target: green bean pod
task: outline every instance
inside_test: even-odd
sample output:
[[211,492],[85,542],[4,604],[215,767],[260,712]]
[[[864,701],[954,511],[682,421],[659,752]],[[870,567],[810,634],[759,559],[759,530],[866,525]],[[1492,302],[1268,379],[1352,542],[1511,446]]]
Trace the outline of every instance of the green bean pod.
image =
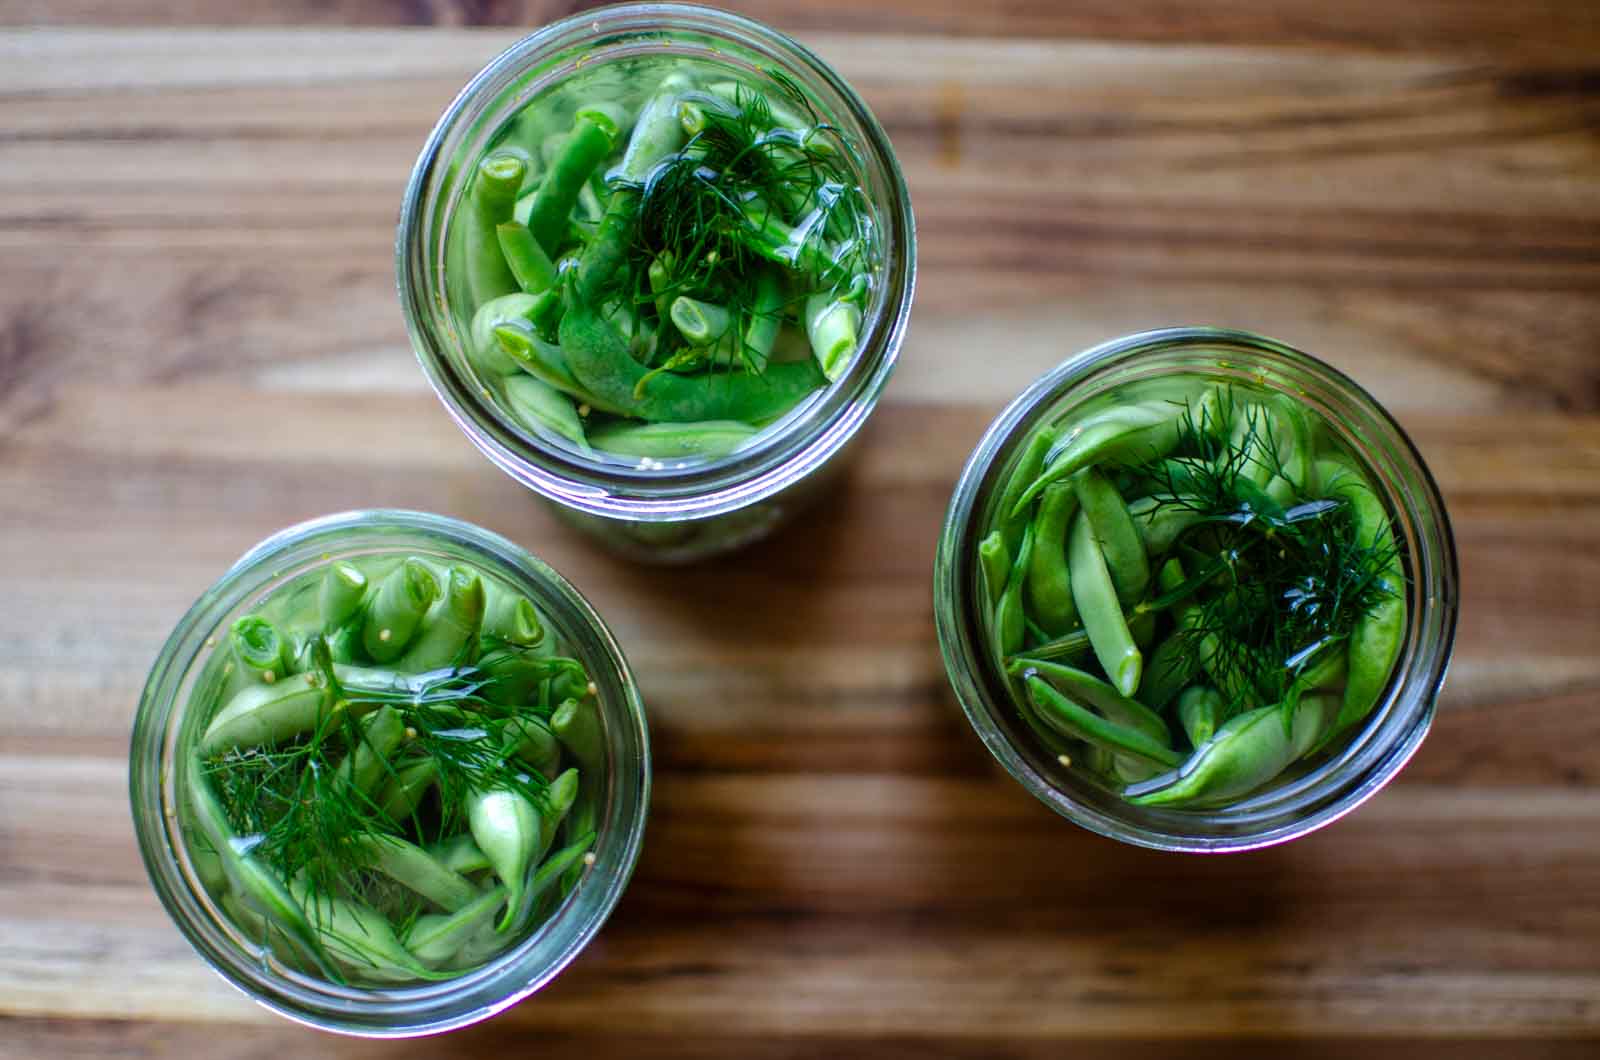
[[613,409],[654,422],[734,420],[755,424],[765,423],[787,412],[826,381],[813,361],[770,364],[764,373],[718,372],[696,377],[682,377],[665,372],[646,379],[647,371],[630,356],[625,339],[589,305],[575,305],[564,314],[560,327],[560,342],[574,377],[586,389]]
[[1080,512],[1074,520],[1070,535],[1068,555],[1072,590],[1078,610],[1096,657],[1116,688],[1125,695],[1131,695],[1138,689],[1142,674],[1143,656],[1133,638],[1119,601],[1103,554],[1085,513]]
[[475,842],[489,860],[497,876],[508,889],[508,910],[497,926],[497,931],[503,932],[511,925],[512,911],[519,907],[528,867],[541,841],[539,814],[535,805],[524,796],[512,791],[499,789],[474,793],[469,796],[466,809],[469,828]]
[[978,551],[983,588],[990,607],[998,604],[1006,585],[1010,570],[1010,557],[1002,532],[997,529],[985,537],[979,546]]
[[447,978],[422,965],[398,940],[387,918],[361,903],[317,891],[302,879],[290,883],[289,888],[318,932],[321,941],[328,951],[343,963],[368,975],[402,981],[414,978],[433,980]]
[[758,434],[758,429],[745,423],[729,420],[719,421],[655,423],[614,423],[592,429],[589,438],[596,447],[616,455],[663,459],[700,457],[713,458],[731,454]]
[[1027,577],[1027,596],[1040,627],[1048,634],[1053,636],[1067,633],[1077,622],[1077,608],[1072,596],[1070,574],[1066,553],[1071,521],[1078,509],[1078,496],[1069,484],[1059,483],[1044,491],[1035,517],[1033,550]]
[[497,886],[476,897],[451,914],[429,914],[418,918],[406,938],[406,945],[415,958],[426,966],[436,969],[450,965],[471,940],[493,923],[495,914],[508,899],[508,890],[503,886]]
[[830,293],[819,293],[808,296],[804,309],[804,320],[809,341],[825,376],[831,381],[841,378],[856,350],[863,313],[857,304]]
[[356,837],[353,844],[368,860],[369,867],[429,900],[448,912],[458,912],[479,897],[478,889],[465,877],[449,868],[425,850],[397,836],[373,833]]
[[491,869],[492,865],[473,840],[470,834],[461,833],[427,847],[428,853],[451,871],[465,875]]
[[524,647],[539,645],[544,639],[546,634],[543,622],[536,607],[528,597],[503,588],[494,582],[486,584],[486,601],[482,625],[483,634],[503,643]]
[[1350,632],[1346,683],[1340,710],[1328,732],[1324,743],[1363,721],[1380,701],[1404,642],[1407,623],[1406,579],[1400,555],[1396,549],[1388,515],[1375,493],[1354,467],[1344,460],[1323,458],[1316,462],[1316,473],[1324,493],[1350,505],[1352,524],[1358,538],[1388,552],[1390,559],[1381,576],[1387,595],[1355,622]]
[[[1091,465],[1102,463],[1117,463],[1158,458],[1170,452],[1178,443],[1182,418],[1167,402],[1149,402],[1137,405],[1112,407],[1093,416],[1074,429],[1038,476],[1024,489],[1011,511],[1013,516],[1027,506],[1050,484],[1064,479]],[[1201,399],[1203,405],[1217,400],[1213,389]]]
[[457,565],[450,568],[445,579],[445,591],[424,617],[416,636],[406,651],[392,666],[400,673],[419,673],[445,667],[464,664],[475,649],[485,610],[485,588],[476,570]]
[[1105,560],[1118,600],[1127,606],[1137,602],[1148,586],[1151,574],[1144,543],[1118,491],[1106,476],[1094,468],[1086,468],[1071,477],[1072,486],[1088,524]]
[[271,684],[292,672],[292,651],[289,638],[283,636],[273,623],[258,615],[245,615],[237,620],[230,629],[229,639],[235,661],[239,665],[241,674],[267,684]]
[[1020,545],[1024,529],[1030,521],[1021,500],[1024,491],[1040,474],[1047,456],[1055,444],[1056,434],[1051,427],[1040,427],[1029,437],[1016,466],[1007,479],[998,499],[996,509],[1000,514],[1000,526],[1008,552],[1014,554]]
[[379,811],[389,820],[398,824],[409,820],[438,779],[438,768],[435,759],[428,758],[398,766],[393,776],[388,779],[380,790],[377,800]]
[[319,587],[319,612],[324,635],[332,635],[356,618],[363,604],[368,587],[368,581],[363,572],[353,565],[345,562],[334,562],[327,567]]
[[573,443],[582,452],[591,454],[592,448],[584,424],[570,398],[548,383],[531,375],[520,374],[504,381],[503,388],[507,407],[520,422],[532,428],[542,428]]
[[1198,748],[1205,744],[1215,733],[1225,705],[1219,692],[1203,686],[1190,686],[1179,695],[1176,709],[1177,717],[1193,747]]
[[247,687],[235,694],[209,724],[199,743],[199,752],[208,756],[230,750],[279,744],[314,730],[328,715],[333,704],[331,692],[320,674],[309,672],[286,678],[271,685],[257,684]]
[[569,138],[560,145],[559,152],[550,162],[550,168],[535,195],[528,219],[528,226],[540,245],[553,257],[558,252],[574,206],[589,176],[611,151],[617,127],[594,112],[585,112],[578,115]]
[[390,663],[403,654],[439,591],[437,579],[427,564],[416,558],[408,558],[384,577],[375,590],[363,622],[363,647],[370,658],[379,663]]
[[1274,779],[1311,749],[1337,711],[1337,701],[1330,697],[1308,695],[1302,699],[1286,732],[1279,705],[1269,705],[1237,715],[1221,726],[1178,770],[1130,787],[1124,793],[1131,803],[1147,806],[1195,807],[1225,803],[1249,794]]
[[1024,681],[1031,704],[1045,722],[1067,736],[1100,745],[1116,753],[1132,755],[1159,765],[1174,766],[1182,759],[1177,753],[1136,729],[1109,721],[1059,692],[1048,682],[1031,670],[1025,670]]
[[1165,555],[1185,531],[1198,524],[1202,513],[1196,505],[1172,494],[1153,494],[1128,502],[1127,511],[1140,535],[1147,555],[1153,558]]
[[406,724],[400,712],[393,705],[384,705],[358,721],[359,741],[338,765],[336,773],[337,783],[349,786],[351,790],[369,796],[391,775],[388,759],[406,738]]
[[550,779],[554,778],[559,769],[562,756],[561,746],[554,732],[546,723],[536,718],[524,716],[515,718],[505,726],[505,731],[512,753]]
[[1002,658],[1010,657],[1020,651],[1024,643],[1026,632],[1023,593],[1034,547],[1034,529],[1031,523],[1026,529],[999,601],[995,608],[993,623],[997,647]]

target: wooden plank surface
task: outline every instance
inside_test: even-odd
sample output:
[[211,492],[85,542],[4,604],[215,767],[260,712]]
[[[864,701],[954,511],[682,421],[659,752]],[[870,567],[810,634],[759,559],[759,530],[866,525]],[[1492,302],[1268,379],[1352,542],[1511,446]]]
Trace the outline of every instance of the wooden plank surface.
[[[684,571],[627,567],[575,538],[476,454],[441,412],[411,360],[392,286],[392,229],[403,179],[428,128],[462,81],[517,34],[509,29],[406,30],[396,24],[532,23],[567,5],[92,3],[0,1],[0,41],[0,554],[12,606],[0,611],[0,1056],[489,1055],[550,1047],[610,1055],[1141,1056],[1229,1056],[1582,1057],[1600,1044],[1600,288],[1600,32],[1593,3],[1117,4],[751,4],[749,10],[804,33],[869,98],[907,170],[920,225],[922,281],[901,371],[828,511],[737,557]],[[1355,816],[1285,848],[1216,860],[1156,855],[1090,836],[1053,817],[993,766],[953,705],[933,641],[928,583],[937,525],[960,465],[991,415],[1031,378],[1080,346],[1129,330],[1184,321],[1251,327],[1318,352],[1365,383],[1399,415],[1438,475],[1454,517],[1464,576],[1461,636],[1437,727],[1403,777]],[[281,525],[333,510],[378,504],[430,508],[477,522],[524,542],[572,578],[608,618],[641,675],[657,748],[657,799],[639,872],[606,932],[553,987],[479,1030],[400,1047],[344,1041],[290,1027],[236,997],[185,946],[144,881],[126,810],[126,735],[146,666],[180,612],[242,550]]]

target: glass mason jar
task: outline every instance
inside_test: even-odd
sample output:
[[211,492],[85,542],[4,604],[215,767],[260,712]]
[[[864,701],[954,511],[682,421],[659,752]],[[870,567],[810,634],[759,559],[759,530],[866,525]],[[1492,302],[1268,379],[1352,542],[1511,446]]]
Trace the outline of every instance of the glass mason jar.
[[[637,686],[615,639],[583,597],[551,568],[500,536],[455,520],[419,512],[370,510],[328,516],[285,529],[246,552],[181,618],[156,660],[141,696],[130,749],[130,790],[135,827],[147,871],[161,901],[189,942],[221,976],[266,1007],[305,1025],[368,1037],[403,1037],[447,1031],[486,1018],[529,996],[555,977],[599,931],[628,883],[641,846],[649,799],[650,759],[645,717]],[[204,887],[180,823],[182,763],[204,720],[191,709],[192,696],[213,651],[233,622],[279,590],[336,560],[370,560],[399,554],[469,564],[527,595],[588,670],[597,687],[607,762],[591,868],[556,912],[528,936],[476,969],[446,981],[390,987],[338,985],[291,968],[234,925]]]
[[[965,466],[951,499],[937,549],[934,573],[935,618],[946,670],[963,710],[990,752],[1023,786],[1061,815],[1091,830],[1129,843],[1169,851],[1216,852],[1252,849],[1296,838],[1335,820],[1377,792],[1412,756],[1430,726],[1452,649],[1458,603],[1457,561],[1449,521],[1436,484],[1410,440],[1390,415],[1353,380],[1308,354],[1260,336],[1238,331],[1193,327],[1144,332],[1109,341],[1070,358],[1031,385],[992,423]],[[1332,754],[1300,763],[1264,789],[1219,810],[1184,810],[1132,805],[1085,772],[1064,766],[1040,744],[1017,713],[1011,687],[991,657],[978,604],[983,600],[977,557],[982,528],[990,524],[999,492],[1021,455],[1022,443],[1043,423],[1054,422],[1124,386],[1181,375],[1201,377],[1289,395],[1318,417],[1331,436],[1361,463],[1391,516],[1408,580],[1408,626],[1386,690],[1358,733]]]
[[[558,513],[620,553],[645,561],[686,562],[742,546],[771,533],[815,495],[880,398],[905,336],[915,281],[915,230],[908,192],[887,136],[864,102],[828,65],[800,44],[755,21],[720,10],[684,4],[629,3],[587,12],[547,25],[498,56],[465,87],[441,118],[419,155],[403,200],[396,245],[398,287],[413,344],[426,376],[454,419],[477,447],[507,474],[552,502]],[[730,457],[648,465],[595,458],[531,432],[500,408],[467,356],[464,339],[472,308],[446,268],[448,237],[474,164],[523,105],[582,71],[589,76],[600,64],[643,56],[673,56],[717,63],[743,78],[767,83],[778,72],[805,93],[814,108],[860,148],[850,164],[875,213],[882,250],[881,269],[865,309],[857,353],[845,372]]]

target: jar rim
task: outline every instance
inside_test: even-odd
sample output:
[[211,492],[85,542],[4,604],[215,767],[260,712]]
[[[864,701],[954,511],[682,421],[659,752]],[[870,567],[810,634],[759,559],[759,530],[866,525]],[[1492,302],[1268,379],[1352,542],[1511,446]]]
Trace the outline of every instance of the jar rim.
[[[886,133],[864,101],[830,65],[791,37],[748,17],[691,3],[623,3],[569,16],[533,32],[494,58],[464,87],[437,122],[418,157],[403,197],[396,242],[397,284],[413,347],[432,388],[462,431],[501,470],[548,499],[587,514],[647,522],[707,519],[743,508],[773,496],[822,465],[854,437],[877,402],[896,363],[907,330],[916,277],[916,233],[908,189]],[[734,455],[660,470],[587,459],[511,424],[478,383],[458,370],[461,334],[444,302],[442,255],[436,262],[435,237],[442,243],[448,226],[436,217],[446,172],[463,149],[463,139],[505,100],[516,77],[546,62],[632,35],[674,33],[698,35],[750,49],[814,92],[826,90],[831,102],[852,123],[866,177],[872,178],[885,247],[884,280],[866,315],[858,350],[842,377],[825,385]],[[558,82],[577,68],[575,61],[543,83],[517,93],[517,103]]]
[[[412,510],[366,509],[328,515],[280,530],[249,549],[200,595],[174,627],[152,667],[140,699],[130,743],[129,792],[137,839],[151,885],[182,934],[215,972],[264,1007],[304,1025],[361,1037],[409,1037],[451,1030],[485,1019],[536,992],[562,971],[601,929],[627,886],[641,851],[651,789],[649,734],[637,683],[612,633],[584,597],[554,569],[504,537],[460,520]],[[245,950],[195,876],[176,816],[175,777],[182,723],[190,706],[193,679],[211,659],[218,633],[232,615],[355,548],[362,555],[434,550],[463,553],[532,597],[569,640],[600,686],[609,793],[595,846],[587,896],[581,885],[542,926],[480,967],[441,982],[393,987],[345,987],[267,966],[263,955]]]
[[[1168,851],[1208,853],[1255,849],[1291,840],[1331,823],[1374,795],[1404,766],[1428,732],[1451,656],[1458,608],[1459,570],[1449,519],[1436,482],[1408,434],[1376,399],[1349,376],[1311,354],[1250,331],[1188,325],[1134,333],[1081,350],[1035,380],[995,418],[967,460],[951,498],[939,540],[934,567],[934,612],[944,667],[965,715],[990,752],[1024,788],[1063,816],[1092,831],[1135,845]],[[1291,378],[1323,402],[1335,402],[1361,436],[1353,454],[1380,474],[1375,478],[1405,546],[1409,588],[1407,638],[1382,699],[1345,747],[1297,778],[1216,811],[1170,810],[1134,806],[1102,791],[1097,799],[1086,782],[1074,785],[1022,729],[1006,682],[995,674],[977,619],[975,555],[982,501],[1008,456],[1040,424],[1135,380],[1126,373],[1197,374],[1197,363],[1178,363],[1180,353],[1199,358],[1209,352],[1234,358],[1213,360],[1210,372],[1261,386]],[[1160,359],[1170,357],[1177,366],[1163,372]]]

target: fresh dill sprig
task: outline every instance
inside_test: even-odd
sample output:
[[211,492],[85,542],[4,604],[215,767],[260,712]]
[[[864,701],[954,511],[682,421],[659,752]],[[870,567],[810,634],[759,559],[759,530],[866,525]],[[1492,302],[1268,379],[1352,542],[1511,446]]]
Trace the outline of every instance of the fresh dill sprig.
[[[771,104],[764,94],[739,87],[732,102],[707,94],[692,97],[704,115],[704,126],[681,149],[655,168],[642,188],[637,235],[630,254],[631,280],[624,283],[639,307],[684,295],[723,305],[731,312],[735,336],[745,335],[756,316],[758,274],[776,252],[803,266],[807,290],[797,291],[782,310],[789,313],[811,292],[843,290],[855,275],[865,275],[874,246],[866,198],[845,161],[850,147],[841,130],[818,120],[813,106],[799,86],[774,74],[773,84],[815,123],[806,136],[774,124]],[[702,366],[707,357],[686,356],[665,342],[656,363],[671,361],[674,369]],[[733,351],[751,369],[760,369],[738,338]],[[645,279],[652,264],[667,272],[652,284]],[[771,232],[787,233],[782,244],[771,243]]]
[[[1185,597],[1201,582],[1208,590],[1191,594],[1188,617],[1176,633],[1185,653],[1204,660],[1235,713],[1257,703],[1293,703],[1298,693],[1297,679],[1346,643],[1357,620],[1393,592],[1384,577],[1395,556],[1395,545],[1359,540],[1349,508],[1343,501],[1312,497],[1306,486],[1285,474],[1271,420],[1253,405],[1236,417],[1232,392],[1224,389],[1216,406],[1184,406],[1176,451],[1187,455],[1147,461],[1128,470],[1151,485],[1158,505],[1179,507],[1199,516],[1173,547],[1197,575],[1185,584]],[[1252,473],[1262,466],[1288,483],[1288,503],[1280,502],[1258,485]]]
[[[493,692],[497,677],[476,666],[454,666],[375,688],[334,685],[335,705],[313,732],[290,744],[229,751],[202,762],[242,846],[288,879],[301,876],[316,893],[363,895],[398,916],[415,915],[409,897],[367,869],[371,856],[357,840],[373,835],[406,835],[421,843],[462,828],[463,807],[469,791],[501,788],[516,791],[542,807],[549,782],[514,756],[515,741],[507,730],[518,717],[484,697]],[[392,759],[383,761],[387,780],[409,763],[431,758],[437,768],[438,804],[425,835],[416,820],[396,821],[387,816],[374,796],[360,790],[339,773],[339,765],[365,738],[359,718],[385,706],[395,708],[407,726],[405,742]]]

